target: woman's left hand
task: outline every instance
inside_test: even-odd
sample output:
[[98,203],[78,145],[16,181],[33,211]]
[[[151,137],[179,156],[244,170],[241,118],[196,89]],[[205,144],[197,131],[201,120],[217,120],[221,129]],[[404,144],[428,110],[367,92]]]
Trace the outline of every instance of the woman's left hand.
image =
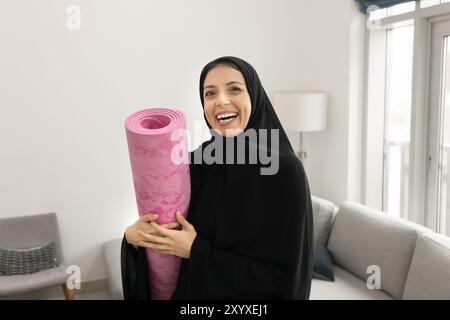
[[146,240],[141,242],[140,245],[162,253],[171,254],[183,258],[190,258],[191,248],[197,233],[194,227],[178,211],[175,216],[183,228],[180,230],[172,230],[161,227],[157,223],[151,222],[151,226],[155,231],[154,235],[142,232],[141,234]]

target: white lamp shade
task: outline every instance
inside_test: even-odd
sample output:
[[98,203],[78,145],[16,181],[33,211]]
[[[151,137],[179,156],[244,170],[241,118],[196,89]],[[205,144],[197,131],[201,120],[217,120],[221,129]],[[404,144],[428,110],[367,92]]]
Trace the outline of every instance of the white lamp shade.
[[302,132],[309,131],[317,131],[325,129],[327,125],[327,106],[328,98],[326,93],[318,91],[280,91],[274,93],[272,101],[276,112],[285,130],[292,131],[298,131]]

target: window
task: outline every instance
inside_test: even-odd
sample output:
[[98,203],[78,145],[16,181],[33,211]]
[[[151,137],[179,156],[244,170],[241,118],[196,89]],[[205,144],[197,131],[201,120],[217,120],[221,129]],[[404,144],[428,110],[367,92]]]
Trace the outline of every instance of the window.
[[424,8],[441,4],[450,2],[450,0],[424,0],[420,1],[420,7],[423,8]]
[[372,11],[369,18],[372,22],[368,28],[366,113],[365,111],[366,133],[364,187],[365,203],[396,216],[402,217],[424,225],[436,231],[450,236],[450,162],[450,0],[424,0],[400,4],[389,8]]
[[387,30],[387,38],[386,89],[384,148],[384,162],[383,205],[383,209],[389,213],[398,216],[403,216],[407,209],[408,198],[409,158],[410,133],[411,121],[411,100],[412,78],[413,54],[413,41],[414,29],[413,25],[409,25]]
[[449,36],[445,36],[443,43],[443,75],[441,85],[441,89],[443,93],[441,116],[442,122],[441,131],[439,135],[440,144],[439,153],[439,161],[441,164],[439,172],[438,182],[440,187],[438,209],[438,220],[437,229],[442,233],[450,235],[450,181],[449,168],[450,163],[449,159],[450,155],[450,42]]

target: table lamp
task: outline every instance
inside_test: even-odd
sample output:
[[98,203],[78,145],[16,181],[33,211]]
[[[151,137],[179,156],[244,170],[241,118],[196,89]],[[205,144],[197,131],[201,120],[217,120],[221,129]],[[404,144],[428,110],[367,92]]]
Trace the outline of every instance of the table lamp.
[[303,132],[307,132],[325,130],[327,123],[327,110],[328,96],[325,92],[317,91],[311,91],[294,90],[290,91],[278,91],[273,94],[273,106],[285,130],[300,132],[300,149],[297,155],[301,159],[306,159],[307,155],[306,151],[303,148]]

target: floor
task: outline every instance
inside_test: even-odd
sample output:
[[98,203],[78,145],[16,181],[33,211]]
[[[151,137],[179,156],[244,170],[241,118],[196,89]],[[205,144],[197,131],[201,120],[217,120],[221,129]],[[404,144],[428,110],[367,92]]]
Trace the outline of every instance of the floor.
[[[61,286],[56,286],[45,289],[32,292],[25,294],[6,297],[1,297],[0,300],[65,300],[64,294]],[[107,286],[104,285],[104,282],[97,282],[97,284],[89,286],[89,285],[84,286],[82,291],[75,291],[75,296],[76,300],[110,300],[110,295]]]
[[[52,296],[50,297],[39,293],[35,293],[33,294],[27,294],[9,297],[4,297],[0,298],[0,300],[65,300],[65,298],[63,294],[59,296]],[[93,293],[77,294],[76,295],[76,299],[74,300],[109,300],[110,298],[109,292],[91,292]]]
[[[109,292],[91,292],[93,293],[77,294],[76,295],[76,300],[109,300],[110,298]],[[56,300],[63,300],[65,299],[63,295],[61,296],[53,299]]]

